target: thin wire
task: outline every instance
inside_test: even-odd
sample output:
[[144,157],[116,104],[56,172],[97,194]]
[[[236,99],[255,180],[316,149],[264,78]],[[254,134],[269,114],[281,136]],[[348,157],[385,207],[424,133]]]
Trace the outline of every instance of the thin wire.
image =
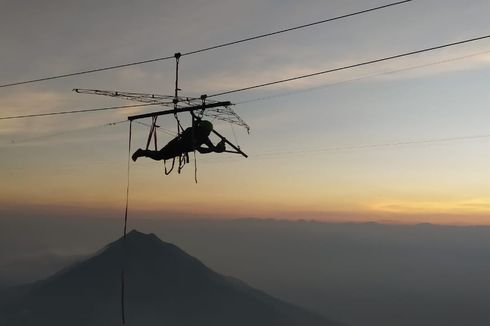
[[348,79],[319,86],[293,91],[278,94],[245,100],[240,102],[235,103],[235,105],[241,105],[261,101],[269,100],[282,97],[295,95],[299,94],[313,91],[329,87],[360,80],[376,77],[417,69],[433,66],[466,59],[490,53],[490,50],[485,51],[462,56],[438,61],[425,64],[412,66],[399,69],[381,72],[354,78]]
[[335,147],[314,149],[294,151],[290,151],[267,153],[257,155],[257,157],[262,158],[271,158],[275,156],[282,156],[303,154],[312,153],[334,152],[339,151],[358,150],[371,149],[391,147],[400,147],[412,145],[418,145],[431,144],[453,142],[457,141],[474,140],[479,140],[486,139],[490,138],[490,134],[484,134],[480,135],[462,136],[456,137],[436,138],[406,141],[372,144],[361,145],[343,146],[339,146]]
[[[184,53],[182,53],[182,56],[192,55],[224,47],[246,42],[280,34],[325,23],[362,14],[410,2],[414,0],[403,0],[405,1],[400,1],[381,6],[359,11],[315,22],[294,27],[242,39],[235,41],[212,46],[205,48]],[[117,69],[138,65],[139,65],[172,59],[176,56],[169,56],[161,57],[145,60],[110,66],[75,72],[28,80],[0,85],[0,88],[3,88],[33,83],[51,80],[69,77],[87,74]]]
[[[385,143],[358,145],[344,146],[340,146],[325,148],[317,148],[302,150],[293,150],[251,154],[249,158],[253,160],[274,159],[281,159],[279,158],[294,156],[308,154],[319,154],[329,152],[351,151],[358,150],[366,150],[382,148],[394,148],[415,145],[446,143],[458,141],[470,141],[481,140],[490,138],[490,134],[483,134],[479,135],[475,135],[454,137],[435,138],[407,141],[391,142]],[[208,162],[226,159],[226,158],[221,158],[209,158],[203,159],[204,162]],[[240,160],[233,158],[228,158],[230,160]]]
[[71,114],[82,113],[94,112],[111,110],[128,109],[126,108],[144,107],[148,106],[159,105],[163,103],[145,103],[143,104],[128,105],[120,106],[115,106],[99,108],[83,109],[74,110],[66,111],[53,112],[34,114],[23,115],[11,116],[0,117],[0,120],[21,119],[26,118],[41,117],[59,115]]
[[[160,126],[156,125],[155,127],[158,129],[155,129],[161,132],[170,136],[176,136],[176,133],[167,129],[163,128]],[[137,120],[132,120],[135,122],[139,124],[147,127],[151,127],[152,126],[148,124]]]
[[213,97],[255,89],[278,84],[302,79],[345,70],[377,63],[400,58],[422,53],[441,49],[454,46],[477,41],[490,38],[490,35],[482,36],[464,40],[445,44],[422,49],[404,53],[358,63],[340,67],[330,69],[308,74],[260,84],[214,94],[208,96],[208,98]]
[[18,140],[12,139],[9,144],[14,145],[40,140],[47,138],[57,137],[58,136],[73,133],[85,131],[104,127],[117,125],[122,123],[126,123],[129,121],[127,120],[122,120],[120,121],[107,123],[100,125],[86,127],[82,128],[72,129],[54,133],[47,134],[39,136],[19,139]]
[[234,128],[233,124],[230,124],[231,128],[235,143],[236,144],[238,145],[238,142],[236,134]]

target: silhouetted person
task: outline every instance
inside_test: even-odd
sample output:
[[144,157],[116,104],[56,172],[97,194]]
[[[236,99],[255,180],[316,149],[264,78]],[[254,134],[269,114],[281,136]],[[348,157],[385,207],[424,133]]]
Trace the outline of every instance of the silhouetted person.
[[[209,136],[213,129],[213,126],[211,122],[204,120],[194,122],[192,127],[185,129],[182,133],[172,140],[160,150],[150,150],[138,149],[132,156],[133,161],[135,161],[140,157],[147,157],[156,160],[165,160],[177,157],[183,154],[196,150],[202,153],[218,152],[219,153],[225,151],[225,144],[224,140],[220,141],[216,146],[210,141]],[[202,147],[202,145],[206,145],[208,147]]]

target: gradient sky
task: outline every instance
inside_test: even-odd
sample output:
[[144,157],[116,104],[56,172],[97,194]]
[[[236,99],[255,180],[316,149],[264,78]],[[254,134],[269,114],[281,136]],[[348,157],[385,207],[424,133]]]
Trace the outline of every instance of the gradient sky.
[[[193,164],[187,165],[181,175],[164,176],[162,163],[142,159],[131,165],[130,209],[137,213],[217,217],[269,217],[351,221],[368,220],[414,223],[490,224],[490,130],[489,123],[490,41],[483,41],[346,71],[221,97],[239,104],[233,108],[251,125],[251,135],[235,127],[238,144],[251,156],[247,159],[227,154],[198,155],[198,184],[194,184]],[[1,64],[0,84],[170,55],[178,51],[184,52],[389,3],[391,1],[286,1],[282,0],[102,1],[23,1],[3,0],[0,14]],[[182,94],[191,96],[228,90],[489,34],[489,1],[417,0],[410,3],[311,28],[182,58],[181,81]],[[122,211],[125,199],[128,123],[102,127],[106,123],[124,120],[130,114],[151,111],[147,108],[89,114],[0,121],[0,202],[4,208],[35,211],[77,210]],[[167,94],[172,94],[174,63],[165,61],[118,70],[15,87],[0,89],[0,116],[130,104],[122,100],[72,93],[74,87]],[[144,126],[134,125],[133,149],[144,145],[147,130]],[[216,123],[217,128],[234,141],[230,125]],[[175,130],[175,120],[161,119],[161,126]],[[160,144],[171,139],[162,134]]]

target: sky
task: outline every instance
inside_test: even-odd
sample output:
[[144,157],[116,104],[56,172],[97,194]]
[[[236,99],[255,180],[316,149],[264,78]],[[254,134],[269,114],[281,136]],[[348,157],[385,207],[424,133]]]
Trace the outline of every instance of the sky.
[[[490,224],[489,122],[490,40],[482,41],[340,72],[218,97],[238,104],[232,108],[251,126],[250,136],[241,128],[215,122],[215,127],[249,154],[249,159],[228,154],[197,155],[198,184],[194,183],[194,165],[189,163],[180,174],[164,176],[162,163],[143,159],[130,164],[129,212],[134,216],[309,219],[335,221],[377,221],[395,223]],[[167,56],[328,18],[390,3],[386,1],[281,1],[277,0],[105,1],[3,1],[0,14],[1,64],[0,84]],[[222,92],[489,34],[489,1],[417,0],[408,3],[350,18],[181,58],[180,83],[181,95],[196,96]],[[127,116],[150,111],[149,107],[124,110],[15,120],[0,120],[0,204],[4,215],[49,213],[66,215],[117,216],[123,213],[126,196],[129,123],[107,124],[126,120]],[[174,62],[169,60],[98,73],[0,89],[0,116],[5,116],[133,104],[123,100],[73,93],[73,87],[164,94],[173,94]],[[132,151],[144,145],[148,127],[133,125]],[[175,130],[175,121],[170,116],[159,120],[162,128]],[[163,144],[172,137],[161,133],[158,143]],[[182,116],[183,123],[189,123],[188,117]]]

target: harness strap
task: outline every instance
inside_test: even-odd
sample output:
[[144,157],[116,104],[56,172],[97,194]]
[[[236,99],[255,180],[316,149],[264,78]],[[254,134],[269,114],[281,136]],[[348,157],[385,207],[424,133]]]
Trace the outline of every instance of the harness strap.
[[189,160],[188,153],[184,153],[180,155],[179,156],[179,162],[178,173],[180,174],[182,170],[185,165]]
[[175,161],[175,156],[172,160],[172,164],[170,170],[167,170],[166,164],[166,160],[164,160],[165,175],[169,175],[172,171],[174,169]]

